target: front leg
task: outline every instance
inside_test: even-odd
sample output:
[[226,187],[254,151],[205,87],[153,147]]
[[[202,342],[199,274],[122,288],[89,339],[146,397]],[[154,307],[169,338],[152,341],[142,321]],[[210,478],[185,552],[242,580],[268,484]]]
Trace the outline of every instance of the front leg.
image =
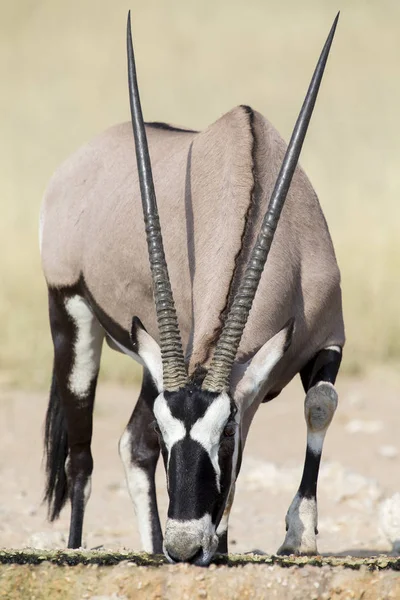
[[154,419],[152,408],[155,397],[159,394],[148,371],[144,368],[142,388],[130,420],[121,438],[119,446],[120,455],[124,466],[129,492],[134,505],[143,550],[152,553],[163,553],[163,540],[157,504],[155,481],[155,471],[160,452],[158,438],[152,426]]
[[338,397],[334,385],[340,365],[342,353],[340,347],[333,347],[320,351],[301,372],[302,381],[306,392],[305,405],[305,418],[307,425],[307,445],[305,461],[302,479],[298,490],[288,510],[286,517],[286,535],[283,545],[278,549],[278,554],[295,554],[314,555],[318,553],[316,544],[317,526],[317,485],[319,469],[324,439],[336,409],[338,401]]

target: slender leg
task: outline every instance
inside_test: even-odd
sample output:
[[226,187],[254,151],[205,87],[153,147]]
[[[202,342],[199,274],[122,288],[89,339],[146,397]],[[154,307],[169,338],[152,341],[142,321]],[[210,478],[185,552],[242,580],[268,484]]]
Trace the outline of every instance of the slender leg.
[[65,465],[68,483],[68,490],[71,502],[71,517],[68,547],[73,548],[80,547],[82,543],[82,532],[85,507],[90,495],[93,461],[91,453],[92,417],[97,379],[100,361],[103,337],[103,330],[93,315],[86,302],[81,296],[69,294],[62,290],[51,289],[49,293],[49,302],[50,322],[54,347],[54,371],[66,424],[68,443],[68,457]]
[[286,517],[286,536],[283,544],[277,554],[317,554],[316,536],[317,532],[317,501],[316,497],[319,468],[325,435],[330,424],[337,406],[338,398],[334,385],[340,365],[342,353],[340,347],[333,347],[319,352],[301,372],[301,377],[306,394],[305,403],[305,417],[307,425],[307,444],[305,461],[302,479],[298,490],[288,510]]
[[148,371],[144,369],[141,392],[129,422],[121,438],[119,446],[120,454],[125,470],[128,488],[135,510],[143,549],[148,552],[157,553],[162,553],[163,540],[157,504],[155,481],[155,471],[160,452],[158,438],[153,427],[154,417],[152,409],[154,401],[158,394],[157,390]]

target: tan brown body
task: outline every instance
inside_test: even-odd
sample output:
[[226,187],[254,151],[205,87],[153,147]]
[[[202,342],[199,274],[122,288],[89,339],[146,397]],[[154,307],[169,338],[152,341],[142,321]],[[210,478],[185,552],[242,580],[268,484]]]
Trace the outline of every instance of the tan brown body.
[[[234,292],[263,217],[286,148],[285,144],[271,124],[259,114],[244,107],[237,107],[201,133],[146,126],[166,255],[184,346],[192,369],[196,363],[208,364],[230,293]],[[90,291],[103,311],[129,332],[132,315],[137,315],[156,340],[158,336],[131,126],[127,122],[110,129],[82,148],[60,167],[53,177],[45,196],[42,212],[41,250],[44,273],[49,287],[74,285],[82,274]],[[296,326],[291,347],[281,361],[267,392],[279,391],[320,350],[329,346],[343,346],[344,339],[339,272],[329,232],[315,192],[301,168],[297,168],[237,356],[239,362],[250,357],[294,315]]]

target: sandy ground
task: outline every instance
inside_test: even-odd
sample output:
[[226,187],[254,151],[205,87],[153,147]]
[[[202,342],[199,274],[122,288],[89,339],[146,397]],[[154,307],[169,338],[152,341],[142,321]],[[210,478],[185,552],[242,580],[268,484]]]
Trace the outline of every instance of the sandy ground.
[[365,565],[358,569],[323,566],[283,567],[276,565],[248,564],[234,568],[212,564],[207,570],[185,564],[158,567],[138,566],[133,562],[124,561],[114,567],[100,567],[96,563],[88,566],[81,565],[70,567],[53,565],[48,562],[39,566],[23,565],[0,565],[0,597],[6,600],[78,600],[266,600],[397,600],[400,596],[400,574],[395,571],[371,571]]
[[[390,551],[392,547],[382,528],[388,528],[386,521],[390,521],[392,539],[400,538],[400,511],[389,518],[382,515],[382,503],[400,490],[400,375],[392,370],[379,370],[362,379],[339,378],[339,407],[326,439],[319,486],[319,531],[318,544],[320,553],[368,554]],[[303,417],[303,395],[300,383],[296,379],[277,399],[261,407],[254,421],[246,448],[231,519],[230,535],[232,552],[246,552],[257,548],[269,553],[276,552],[284,537],[284,516],[300,480],[305,446],[305,425]],[[61,519],[52,525],[46,522],[46,509],[41,503],[43,484],[42,449],[42,427],[47,401],[46,395],[4,390],[0,392],[0,547],[64,547],[68,529],[69,509],[65,509]],[[138,390],[101,384],[98,391],[95,418],[93,449],[95,464],[92,493],[86,515],[84,534],[86,548],[96,547],[141,549],[134,516],[117,450],[117,442],[131,413]],[[161,514],[165,514],[167,503],[163,469],[161,464],[158,473],[159,498]]]

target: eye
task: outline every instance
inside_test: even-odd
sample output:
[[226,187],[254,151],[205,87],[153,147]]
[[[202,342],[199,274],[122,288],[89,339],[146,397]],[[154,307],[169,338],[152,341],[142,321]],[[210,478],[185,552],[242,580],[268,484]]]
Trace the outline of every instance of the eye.
[[235,422],[231,422],[226,424],[224,429],[223,433],[225,437],[232,437],[234,436],[236,431],[237,425]]

